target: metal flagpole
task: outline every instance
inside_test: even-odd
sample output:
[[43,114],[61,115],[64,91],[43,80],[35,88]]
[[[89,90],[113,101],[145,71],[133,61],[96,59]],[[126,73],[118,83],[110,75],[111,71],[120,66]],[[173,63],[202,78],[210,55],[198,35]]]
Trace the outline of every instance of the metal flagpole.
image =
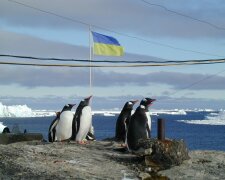
[[90,84],[89,91],[90,95],[92,95],[92,70],[91,66],[92,62],[91,63],[92,59],[92,38],[91,29],[91,25],[89,25],[89,66],[90,64],[89,73],[89,84],[90,82],[89,86]]

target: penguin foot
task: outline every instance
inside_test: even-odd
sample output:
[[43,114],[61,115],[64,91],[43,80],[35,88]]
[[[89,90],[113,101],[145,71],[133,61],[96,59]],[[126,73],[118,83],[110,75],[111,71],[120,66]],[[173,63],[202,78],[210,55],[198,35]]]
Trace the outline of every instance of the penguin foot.
[[78,144],[82,145],[86,145],[88,143],[85,141],[77,141]]
[[120,145],[120,146],[125,148],[126,146],[127,148],[127,144],[123,144],[125,143],[121,144]]

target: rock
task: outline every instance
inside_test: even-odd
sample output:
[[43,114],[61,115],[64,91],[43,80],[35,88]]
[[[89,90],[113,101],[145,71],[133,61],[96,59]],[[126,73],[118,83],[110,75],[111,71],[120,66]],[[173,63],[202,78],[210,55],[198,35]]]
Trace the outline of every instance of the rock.
[[24,141],[43,140],[43,135],[39,133],[15,133],[17,134],[13,133],[9,133],[5,134],[0,134],[0,144],[8,144],[18,142]]
[[190,159],[186,161],[184,161],[181,165],[172,167],[172,168],[158,172],[160,175],[169,177],[171,179],[182,179],[186,180],[193,179],[225,179],[225,170],[224,172],[225,166],[225,152],[223,151],[192,151],[190,152],[189,153]]
[[151,179],[151,175],[150,174],[141,172],[139,175],[139,176],[141,179],[142,180],[146,180]]
[[[167,169],[171,167],[176,165],[180,165],[183,161],[189,159],[188,152],[188,150],[183,140],[168,140],[160,141],[156,139],[148,139],[146,140],[140,140],[139,143],[140,148],[144,148],[145,150],[143,154],[145,158],[145,162],[146,166],[154,167],[155,170],[158,170]],[[140,154],[140,152],[137,153]]]
[[[137,172],[129,165],[131,164],[129,156],[135,157],[135,155],[121,153],[113,150],[114,146],[119,145],[108,142],[98,141],[90,142],[90,144],[84,145],[80,145],[74,142],[63,142],[47,143],[39,141],[30,141],[26,142],[21,142],[4,145],[0,145],[0,179],[116,179],[120,180],[126,177],[133,179],[137,178]],[[127,162],[124,165],[119,160]]]
[[[187,158],[187,153],[185,156],[184,150],[186,146],[180,141],[170,140],[170,142],[159,142],[155,139],[140,142],[140,146],[142,146],[143,151],[137,155],[126,152],[115,151],[120,145],[119,143],[110,141],[95,141],[85,145],[80,145],[74,142],[53,143],[49,143],[38,141],[30,141],[14,143],[6,145],[0,145],[0,179],[85,179],[151,179],[205,179],[225,179],[225,173],[224,169],[225,165],[225,152],[205,151],[191,151],[190,154],[191,159],[186,160],[181,163],[181,160]],[[166,167],[172,167],[163,171],[161,170]],[[165,160],[161,159],[165,156]],[[178,164],[180,166],[174,166]]]

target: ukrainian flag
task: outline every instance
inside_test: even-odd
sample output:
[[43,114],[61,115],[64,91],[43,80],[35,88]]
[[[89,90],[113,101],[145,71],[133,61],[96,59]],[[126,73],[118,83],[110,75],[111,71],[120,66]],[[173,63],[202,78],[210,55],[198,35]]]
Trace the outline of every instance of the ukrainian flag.
[[94,44],[93,50],[95,55],[115,56],[121,56],[125,53],[124,52],[123,48],[115,38],[98,33],[94,32],[92,32],[92,33]]

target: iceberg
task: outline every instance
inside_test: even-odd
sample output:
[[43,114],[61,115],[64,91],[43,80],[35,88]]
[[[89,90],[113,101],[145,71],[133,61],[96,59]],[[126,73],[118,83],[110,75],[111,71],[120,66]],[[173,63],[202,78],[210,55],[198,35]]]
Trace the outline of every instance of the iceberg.
[[17,105],[9,106],[3,105],[0,101],[0,117],[34,117],[35,115],[35,113],[26,105]]
[[51,116],[55,116],[55,111],[51,110],[33,110],[26,105],[15,105],[9,106],[3,105],[0,101],[0,117],[42,117]]

